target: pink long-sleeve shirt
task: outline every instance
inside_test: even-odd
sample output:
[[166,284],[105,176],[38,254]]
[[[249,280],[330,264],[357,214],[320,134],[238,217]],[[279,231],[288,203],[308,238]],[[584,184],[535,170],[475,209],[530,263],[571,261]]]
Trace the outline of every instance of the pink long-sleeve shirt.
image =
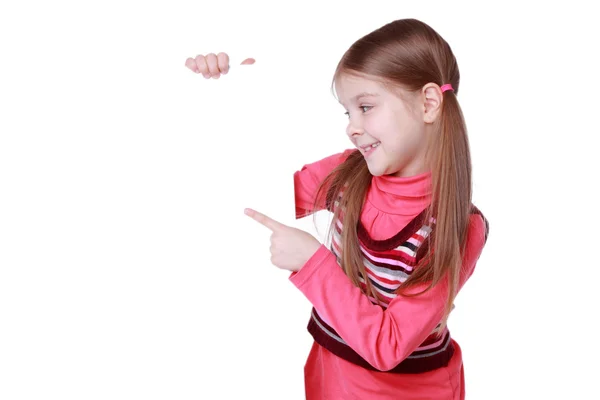
[[[401,362],[430,334],[441,318],[446,300],[447,286],[442,282],[424,294],[416,297],[396,297],[385,310],[374,304],[352,283],[339,266],[333,253],[323,244],[300,271],[290,275],[290,280],[308,299],[323,318],[327,320],[347,344],[379,371],[368,370],[340,358],[314,342],[305,365],[306,399],[336,399],[402,400],[423,399],[464,399],[464,373],[460,347],[452,338],[456,351],[447,366],[428,372],[417,374],[397,374],[385,372]],[[361,215],[361,221],[373,239],[382,240],[393,236],[404,227],[428,205],[431,198],[429,173],[408,177],[379,176],[373,178]],[[296,215],[301,218],[311,208],[319,184],[331,170],[345,159],[352,150],[347,150],[304,166],[294,174]],[[472,274],[485,243],[486,225],[481,216],[475,214],[471,216],[460,284],[460,288]]]

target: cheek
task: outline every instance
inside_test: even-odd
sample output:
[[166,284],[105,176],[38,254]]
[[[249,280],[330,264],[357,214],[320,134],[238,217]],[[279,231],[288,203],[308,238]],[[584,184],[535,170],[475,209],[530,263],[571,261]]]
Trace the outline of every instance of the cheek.
[[387,114],[382,112],[377,113],[370,114],[365,121],[365,130],[372,136],[376,139],[381,140],[394,130],[394,124]]
[[376,139],[380,141],[384,144],[392,147],[398,143],[398,138],[404,127],[396,120],[389,115],[382,114],[384,115],[373,115],[365,127],[367,132]]

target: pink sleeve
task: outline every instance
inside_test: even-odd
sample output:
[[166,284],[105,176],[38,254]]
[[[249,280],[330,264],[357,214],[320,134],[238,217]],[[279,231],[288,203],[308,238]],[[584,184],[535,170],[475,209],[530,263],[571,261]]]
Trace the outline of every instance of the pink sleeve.
[[[354,149],[348,149],[343,152],[332,155],[313,163],[305,165],[298,171],[294,172],[294,185],[295,197],[296,219],[309,215],[312,208],[319,185],[332,170],[343,162]],[[325,204],[318,204],[317,211],[325,208]]]
[[[333,254],[323,244],[300,271],[291,275],[289,279],[307,298],[323,318],[328,321],[346,343],[374,367],[384,372],[395,367],[416,349],[435,328],[441,319],[445,305],[447,290],[447,281],[442,281],[424,294],[414,297],[396,297],[386,310],[374,304],[352,283],[339,266]],[[471,215],[466,251],[463,258],[463,268],[460,279],[460,288],[472,274],[485,243],[486,225],[480,215]],[[417,292],[423,288],[416,288]]]

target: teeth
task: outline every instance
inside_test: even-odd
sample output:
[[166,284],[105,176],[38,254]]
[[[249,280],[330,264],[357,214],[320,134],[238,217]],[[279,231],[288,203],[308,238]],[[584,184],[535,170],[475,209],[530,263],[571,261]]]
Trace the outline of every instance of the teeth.
[[370,145],[362,146],[362,149],[366,152],[368,152],[377,147],[381,144],[381,142],[377,142]]

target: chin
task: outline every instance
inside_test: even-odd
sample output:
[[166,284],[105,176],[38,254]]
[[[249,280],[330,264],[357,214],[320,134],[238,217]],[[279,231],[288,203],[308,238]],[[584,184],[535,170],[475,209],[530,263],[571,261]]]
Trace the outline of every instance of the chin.
[[369,172],[374,176],[380,176],[385,174],[385,171],[375,167],[368,165]]
[[397,174],[400,169],[395,168],[389,165],[383,167],[381,166],[376,166],[368,164],[367,163],[369,171],[370,172],[372,176],[384,176],[393,175]]

